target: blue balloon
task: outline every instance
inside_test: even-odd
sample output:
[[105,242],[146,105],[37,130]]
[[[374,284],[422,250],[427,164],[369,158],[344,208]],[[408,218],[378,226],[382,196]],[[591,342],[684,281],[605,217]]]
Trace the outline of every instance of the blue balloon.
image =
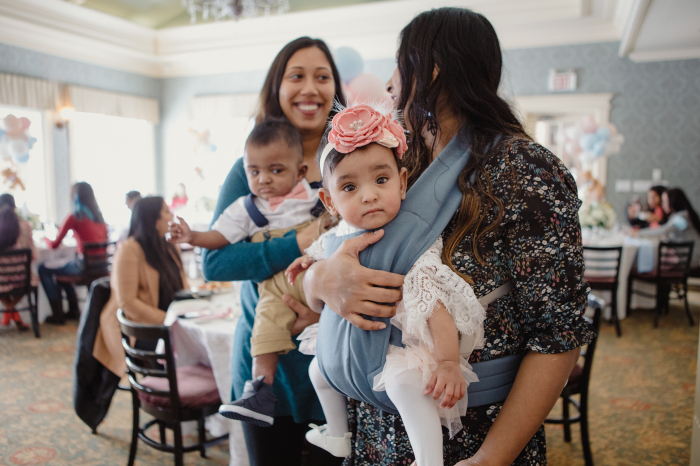
[[611,136],[611,131],[606,127],[602,126],[597,129],[596,134],[599,140],[608,141],[610,140]]
[[14,157],[15,162],[22,164],[27,162],[29,158],[29,153],[26,153],[25,155],[19,156]]
[[218,147],[214,144],[210,144],[209,147],[210,151],[212,152],[216,152],[217,148]]
[[1,129],[0,130],[0,138],[2,138],[2,137],[5,133],[5,131]]
[[340,47],[335,50],[335,63],[341,78],[341,80],[347,84],[363,72],[364,66],[363,60],[360,54],[354,49],[350,47]]
[[606,146],[607,145],[606,141],[597,141],[591,151],[595,156],[596,158],[601,156],[605,152]]
[[[31,150],[36,142],[37,142],[37,139],[33,137],[30,137],[27,142],[28,146],[29,149]],[[1,134],[0,136],[1,138]]]
[[596,135],[592,133],[586,133],[581,136],[579,140],[579,145],[583,150],[588,151],[592,150],[597,141]]

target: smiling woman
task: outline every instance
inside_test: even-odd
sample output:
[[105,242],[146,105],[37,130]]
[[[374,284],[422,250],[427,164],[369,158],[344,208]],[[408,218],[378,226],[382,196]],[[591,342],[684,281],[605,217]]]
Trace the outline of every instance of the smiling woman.
[[[287,119],[301,133],[303,146],[303,159],[309,167],[305,178],[310,182],[319,181],[321,177],[314,159],[335,99],[344,104],[339,75],[326,44],[320,40],[303,37],[290,42],[282,49],[273,62],[261,91],[256,124],[272,119]],[[243,424],[251,466],[274,464],[301,465],[301,453],[308,422],[323,424],[323,413],[310,381],[308,371],[311,358],[295,350],[280,355],[272,390],[277,400],[274,410],[274,424],[270,427],[261,427],[248,423]],[[251,280],[259,283],[286,269],[318,235],[318,225],[313,225],[297,233],[293,230],[281,238],[275,238],[259,243],[240,241],[217,250],[206,250],[203,259],[203,273],[207,279],[216,281]],[[241,286],[242,315],[238,323],[232,356],[232,399],[237,400],[244,396],[244,389],[253,372],[257,368],[251,356],[251,338],[256,308],[259,298],[257,287],[250,281]],[[213,221],[217,220],[224,210],[237,199],[251,192],[242,159],[235,163],[221,189]],[[310,447],[308,465],[327,465],[340,464],[340,460],[332,457],[316,447]],[[298,310],[294,308],[299,315],[298,321],[305,321],[315,314],[307,308]]]

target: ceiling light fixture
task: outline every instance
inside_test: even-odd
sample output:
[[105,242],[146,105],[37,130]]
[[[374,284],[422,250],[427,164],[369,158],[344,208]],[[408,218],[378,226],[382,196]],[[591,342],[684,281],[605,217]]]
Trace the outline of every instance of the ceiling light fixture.
[[230,18],[237,20],[240,18],[249,18],[261,15],[281,14],[288,11],[290,7],[289,0],[181,0],[182,4],[190,15],[191,23],[195,25],[199,12],[203,21],[207,21],[212,17],[217,21]]

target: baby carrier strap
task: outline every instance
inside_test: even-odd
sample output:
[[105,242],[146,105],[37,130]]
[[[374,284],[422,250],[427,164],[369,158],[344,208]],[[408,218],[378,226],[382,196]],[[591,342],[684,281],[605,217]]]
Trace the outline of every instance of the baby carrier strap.
[[265,216],[263,215],[255,204],[254,199],[256,196],[251,193],[244,197],[244,206],[250,218],[251,218],[258,228],[263,228],[269,224],[269,222]]
[[[384,227],[385,233],[381,240],[360,253],[360,264],[373,269],[387,271],[405,275],[416,261],[436,240],[446,227],[461,203],[462,194],[458,187],[457,181],[470,156],[468,137],[458,134],[429,166],[408,192],[397,217]],[[376,392],[372,390],[374,377],[383,369],[389,344],[401,345],[401,332],[390,324],[390,319],[366,317],[370,320],[384,322],[387,328],[377,331],[361,331],[327,307],[321,316],[317,351],[319,366],[327,381],[338,391],[352,398],[370,403],[386,411],[397,414],[397,410],[384,391]],[[330,256],[344,241],[355,234],[339,238],[332,236],[326,239],[325,251]]]

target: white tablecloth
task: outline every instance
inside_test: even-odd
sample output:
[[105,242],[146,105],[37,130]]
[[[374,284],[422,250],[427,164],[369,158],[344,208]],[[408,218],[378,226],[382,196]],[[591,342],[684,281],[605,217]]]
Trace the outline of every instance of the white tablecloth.
[[[205,300],[185,300],[172,303],[166,315],[165,325],[170,325],[176,356],[176,362],[178,366],[201,364],[211,367],[222,402],[226,403],[231,401],[231,358],[235,329],[241,311],[238,287],[234,286],[230,292],[213,296],[211,301]],[[242,428],[240,421],[229,420],[219,415],[212,415],[207,420],[207,427],[212,435],[221,435],[228,430],[231,459],[230,466],[249,466],[248,455]],[[216,315],[225,316],[213,320],[179,319],[178,315],[197,310],[208,310]]]
[[[622,319],[626,318],[627,288],[628,277],[636,263],[638,272],[645,273],[654,270],[658,246],[658,242],[646,239],[634,238],[622,235],[598,236],[587,236],[584,229],[584,246],[613,247],[622,246],[622,253],[619,277],[619,285],[617,294],[618,308],[618,318]],[[646,308],[655,306],[654,300],[634,294],[630,303],[630,308]],[[651,294],[655,293],[653,285],[637,282],[633,288]],[[609,291],[593,290],[594,294],[609,303],[611,298]],[[605,271],[586,272],[586,276],[606,276]],[[610,310],[605,309],[605,318],[610,318]]]

